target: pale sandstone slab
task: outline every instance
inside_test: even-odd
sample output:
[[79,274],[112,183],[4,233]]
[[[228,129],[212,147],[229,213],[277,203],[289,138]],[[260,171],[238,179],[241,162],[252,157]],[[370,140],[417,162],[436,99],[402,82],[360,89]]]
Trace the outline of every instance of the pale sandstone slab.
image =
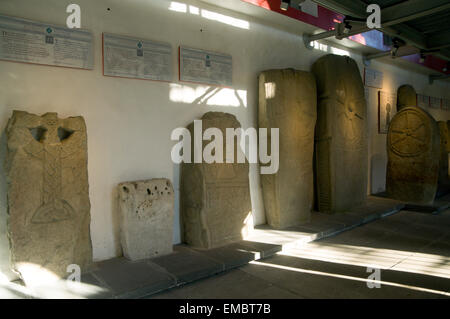
[[391,122],[387,138],[387,146],[388,158],[386,184],[386,190],[389,197],[408,202],[412,202],[422,204],[429,204],[434,201],[436,194],[438,183],[440,152],[440,142],[439,129],[435,120],[425,111],[417,107],[404,107],[400,112],[395,115]]
[[87,136],[85,123],[83,117],[58,118],[56,113],[49,113],[39,116],[20,111],[14,111],[6,129],[8,150],[6,164],[8,191],[9,222],[8,227],[11,249],[12,266],[26,282],[33,275],[36,270],[47,271],[60,277],[68,276],[67,267],[72,264],[79,265],[82,272],[87,270],[92,261],[92,248],[90,234],[90,207],[87,162]]
[[417,106],[417,97],[415,89],[410,85],[403,85],[398,88],[397,95],[397,111],[399,111],[405,107],[410,107]]
[[443,121],[438,121],[439,130],[440,134],[440,151],[439,174],[439,183],[440,185],[449,183],[448,168],[448,156],[450,145],[448,138],[449,138],[449,132],[447,122]]
[[174,209],[174,189],[169,179],[152,179],[150,180],[138,181],[121,183],[118,188],[119,196],[119,201],[121,244],[123,249],[124,256],[128,259],[133,260],[140,260],[169,254],[172,253]]
[[[234,163],[225,163],[226,150],[224,141],[224,163],[194,163],[194,152],[192,152],[192,163],[183,163],[181,180],[182,218],[184,241],[190,246],[207,249],[222,246],[243,239],[252,228],[252,211],[249,184],[249,163],[237,163],[236,154]],[[201,118],[203,132],[209,128],[217,128],[221,130],[225,142],[226,138],[226,128],[239,128],[240,124],[234,115],[218,112],[208,112]],[[194,136],[194,127],[192,123],[188,128],[191,134],[193,144]],[[203,150],[206,145],[211,141],[203,141]],[[235,140],[235,151],[237,144]]]
[[316,182],[318,209],[322,212],[338,212],[347,210],[364,202],[367,196],[368,166],[367,112],[362,79],[356,62],[349,57],[333,55],[326,55],[317,60],[311,69],[317,80],[318,106],[316,133]]
[[263,191],[265,210],[268,224],[275,228],[283,228],[309,222],[313,203],[314,178],[313,173],[314,133],[316,120],[317,100],[315,79],[313,73],[288,69],[286,70],[271,70],[262,72],[259,77],[259,128],[279,128],[279,171],[275,174],[261,174],[261,182]]

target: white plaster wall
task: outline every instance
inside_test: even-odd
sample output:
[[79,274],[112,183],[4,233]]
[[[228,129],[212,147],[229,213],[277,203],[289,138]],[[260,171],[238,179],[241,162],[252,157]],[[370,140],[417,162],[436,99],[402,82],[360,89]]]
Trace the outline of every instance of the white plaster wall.
[[[61,68],[0,61],[0,161],[4,162],[5,148],[4,129],[13,109],[19,109],[39,114],[57,111],[61,117],[84,115],[88,128],[89,174],[91,209],[91,233],[95,260],[104,260],[121,254],[118,232],[118,221],[115,188],[119,182],[148,178],[165,177],[172,180],[176,189],[176,210],[174,243],[180,243],[179,218],[179,168],[171,162],[170,151],[174,143],[170,139],[171,131],[177,127],[184,127],[207,111],[221,111],[235,114],[243,127],[257,126],[257,76],[260,71],[273,68],[291,68],[309,70],[312,63],[325,52],[318,50],[309,51],[305,49],[299,35],[306,27],[299,23],[293,34],[259,22],[251,17],[193,0],[177,1],[239,20],[249,28],[241,28],[194,14],[169,10],[170,0],[1,0],[0,13],[64,26],[67,16],[65,10],[67,5],[76,2],[82,8],[82,27],[94,33],[95,67],[92,71]],[[174,68],[173,83],[167,83],[107,77],[102,77],[101,32],[107,32],[168,42],[172,44]],[[200,85],[185,84],[177,82],[177,47],[183,45],[227,53],[233,55],[233,90],[222,89],[206,101],[194,102],[207,87]],[[369,160],[377,163],[372,170],[368,191],[384,189],[386,135],[377,135],[376,91],[371,89],[372,102],[369,106],[370,135]],[[407,83],[414,85],[419,93],[450,97],[450,84],[441,82],[429,87],[426,76],[411,73],[399,68],[375,62],[372,67],[384,72],[391,89],[394,93],[399,85]],[[6,193],[3,167],[0,171],[0,274],[7,275],[8,245],[6,235]],[[252,166],[250,176],[253,210],[256,225],[265,223],[257,166]],[[450,119],[450,112],[434,111],[433,115],[438,119]],[[359,64],[362,72],[361,57],[352,54]]]

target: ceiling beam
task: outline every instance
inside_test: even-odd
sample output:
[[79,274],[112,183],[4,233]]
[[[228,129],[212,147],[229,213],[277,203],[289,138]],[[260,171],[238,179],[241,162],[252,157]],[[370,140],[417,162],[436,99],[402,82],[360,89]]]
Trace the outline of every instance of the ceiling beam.
[[450,46],[450,30],[448,30],[441,32],[437,32],[431,35],[426,38],[426,42],[428,49],[437,49],[446,48]]

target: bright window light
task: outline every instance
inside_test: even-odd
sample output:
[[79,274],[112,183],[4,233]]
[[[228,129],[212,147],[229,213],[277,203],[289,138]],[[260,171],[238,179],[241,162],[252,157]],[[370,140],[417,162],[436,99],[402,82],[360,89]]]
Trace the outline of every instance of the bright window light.
[[172,1],[170,4],[169,9],[170,10],[172,11],[186,13],[187,11],[187,5],[183,3],[177,2]]
[[244,29],[249,29],[249,22],[248,22],[244,20],[238,19],[228,16],[214,12],[202,9],[201,12],[202,17],[211,20],[213,20],[226,24],[236,27]]

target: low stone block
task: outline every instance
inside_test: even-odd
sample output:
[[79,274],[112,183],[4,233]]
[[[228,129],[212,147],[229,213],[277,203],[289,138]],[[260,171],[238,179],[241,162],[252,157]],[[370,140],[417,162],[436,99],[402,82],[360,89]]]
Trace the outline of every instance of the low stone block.
[[152,179],[150,180],[120,183],[119,188],[119,208],[121,221],[120,226],[121,236],[121,240],[124,256],[131,260],[136,260],[145,259],[172,253],[174,209],[174,190],[171,182],[167,179]]

